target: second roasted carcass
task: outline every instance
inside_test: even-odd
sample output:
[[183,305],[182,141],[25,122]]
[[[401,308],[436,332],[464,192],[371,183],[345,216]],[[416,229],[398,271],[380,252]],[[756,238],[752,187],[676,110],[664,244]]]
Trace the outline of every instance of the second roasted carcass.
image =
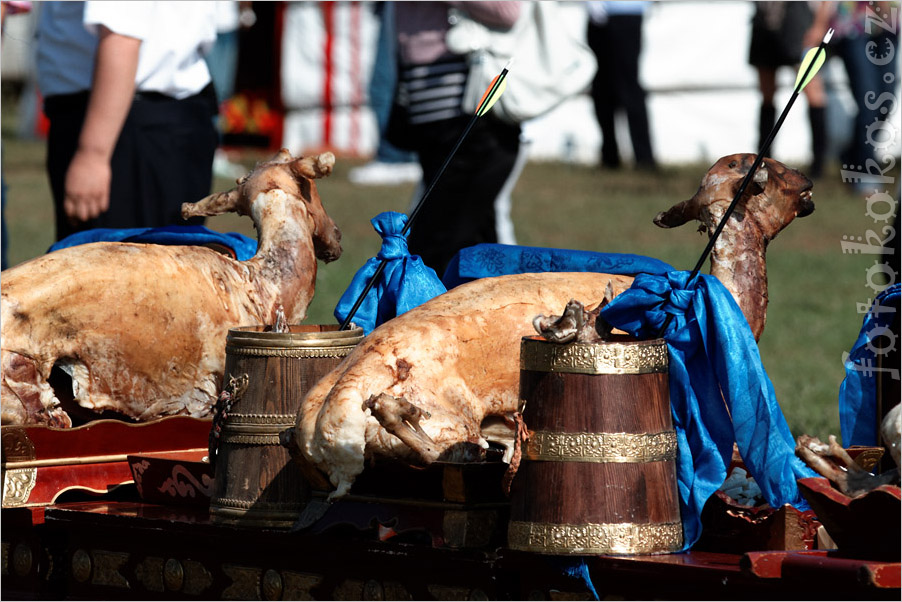
[[[522,336],[533,334],[532,323],[536,315],[557,313],[572,299],[578,299],[589,309],[629,288],[632,277],[593,273],[537,273],[486,278],[461,285],[376,328],[338,367],[311,389],[302,401],[293,440],[307,474],[314,480],[325,475],[334,488],[333,498],[346,494],[369,458],[388,457],[423,464],[442,458],[455,458],[468,448],[487,446],[488,432],[518,412],[519,346]],[[765,159],[733,218],[728,223],[722,236],[729,244],[718,243],[712,258],[712,270],[734,294],[757,336],[763,327],[767,296],[763,254],[768,242],[789,222],[812,211],[810,180],[800,173],[770,159]],[[669,227],[695,218],[710,226],[724,211],[754,160],[754,155],[734,155],[721,159],[708,171],[695,197],[656,217],[656,224]]]
[[[341,256],[340,232],[323,207],[313,180],[330,174],[335,160],[332,153],[297,159],[284,150],[269,161],[261,163],[232,190],[183,205],[183,216],[214,215],[232,211],[252,217],[258,233],[258,250],[252,259],[240,262],[206,247],[116,243],[93,243],[55,251],[2,272],[2,381],[2,424],[43,424],[62,427],[71,426],[70,411],[88,410],[87,418],[107,409],[140,421],[178,413],[199,417],[208,416],[219,392],[225,364],[225,340],[228,329],[244,325],[273,324],[279,306],[290,323],[301,321],[313,296],[318,258],[329,261]],[[69,374],[71,391],[59,392],[48,382],[54,366]],[[76,405],[66,409],[59,398],[71,396]]]

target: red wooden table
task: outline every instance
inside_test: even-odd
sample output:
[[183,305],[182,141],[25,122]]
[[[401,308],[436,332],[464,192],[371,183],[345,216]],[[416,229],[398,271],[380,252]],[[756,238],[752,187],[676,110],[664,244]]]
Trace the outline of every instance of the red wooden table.
[[[330,505],[317,496],[307,506],[294,530],[233,527],[211,521],[207,493],[210,467],[197,460],[203,455],[210,422],[174,417],[146,425],[125,425],[107,421],[62,433],[41,427],[3,428],[4,507],[2,511],[2,577],[0,591],[3,599],[172,599],[183,600],[242,599],[458,600],[465,599],[591,599],[585,581],[567,575],[577,559],[516,551],[504,548],[511,506],[499,487],[505,467],[501,462],[438,466],[412,471],[389,465],[362,474],[348,498]],[[900,599],[900,563],[844,558],[833,552],[752,551],[762,539],[741,539],[736,530],[734,549],[724,545],[723,538],[709,538],[708,550],[666,555],[586,557],[586,569],[600,597],[627,599]],[[139,483],[129,484],[129,463],[146,461]],[[774,513],[779,527],[802,519]],[[733,533],[734,525],[709,525],[719,533]]]
[[[563,568],[572,559],[521,552],[493,546],[477,548],[437,546],[434,538],[413,528],[392,537],[390,505],[373,512],[374,523],[363,529],[358,516],[353,522],[335,521],[331,528],[315,533],[309,529],[297,532],[229,527],[212,523],[206,509],[149,504],[136,500],[88,501],[52,505],[44,508],[3,509],[2,599],[262,599],[266,600],[329,599],[375,600],[380,599],[446,600],[483,599],[591,599],[583,581],[565,576]],[[839,558],[827,551],[803,552],[768,551],[733,554],[691,551],[683,554],[639,556],[599,556],[587,558],[588,572],[601,598],[642,599],[900,599],[900,564]]]

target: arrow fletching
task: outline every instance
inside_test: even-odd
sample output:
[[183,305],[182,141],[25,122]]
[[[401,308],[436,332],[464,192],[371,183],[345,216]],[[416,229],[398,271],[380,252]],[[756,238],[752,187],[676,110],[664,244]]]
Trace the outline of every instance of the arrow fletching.
[[511,59],[504,68],[501,73],[492,80],[481,99],[475,112],[476,117],[480,117],[487,113],[502,95],[506,88],[506,77],[513,60]]
[[826,61],[826,52],[825,47],[832,37],[834,31],[831,27],[826,34],[822,42],[818,47],[809,49],[800,65],[794,89],[799,92],[807,86],[817,73]]
[[475,115],[482,117],[487,112],[488,112],[503,93],[506,88],[506,81],[502,81],[498,82],[500,76],[496,76],[484,94],[480,102]]
[[826,53],[821,51],[820,46],[809,50],[806,54],[802,62],[795,84],[795,89],[800,91],[808,85],[825,62],[826,58]]

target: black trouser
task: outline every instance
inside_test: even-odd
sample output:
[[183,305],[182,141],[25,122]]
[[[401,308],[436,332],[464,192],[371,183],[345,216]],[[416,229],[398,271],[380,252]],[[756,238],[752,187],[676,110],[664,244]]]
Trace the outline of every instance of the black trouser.
[[47,168],[54,200],[56,219],[56,239],[60,240],[75,232],[95,228],[123,228],[156,227],[174,224],[203,224],[203,218],[181,219],[181,203],[198,201],[210,193],[212,184],[212,164],[218,137],[212,119],[217,111],[215,93],[209,87],[195,96],[180,100],[154,93],[136,95],[116,145],[111,162],[110,208],[98,217],[87,222],[71,223],[63,209],[66,173],[76,150],[88,103],[88,93],[48,97],[45,101],[45,112],[50,123],[48,135]]
[[[519,150],[520,126],[506,124],[487,115],[477,121],[416,217],[409,236],[410,253],[421,256],[426,265],[434,269],[440,277],[455,254],[461,249],[477,244],[497,241],[495,221],[495,200],[513,169]],[[423,183],[428,186],[450,153],[470,118],[466,116],[458,119],[440,121],[411,127],[410,134],[423,171]]]
[[622,108],[626,113],[636,164],[645,167],[653,167],[655,163],[651,142],[645,92],[639,81],[639,61],[641,52],[642,26],[643,19],[641,15],[612,15],[603,27],[589,22],[586,40],[598,59],[598,68],[591,90],[596,115],[602,134],[602,164],[617,168],[620,164],[619,148],[614,127],[616,110]]

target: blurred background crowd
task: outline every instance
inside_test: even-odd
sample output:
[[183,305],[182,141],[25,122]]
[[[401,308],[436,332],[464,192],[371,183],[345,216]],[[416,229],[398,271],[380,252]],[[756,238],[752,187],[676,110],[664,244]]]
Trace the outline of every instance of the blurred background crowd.
[[[510,190],[525,162],[547,160],[594,165],[603,170],[634,169],[651,172],[668,165],[712,162],[725,154],[756,151],[790,96],[803,50],[818,43],[828,26],[836,30],[827,64],[806,92],[805,107],[790,113],[769,154],[816,177],[838,173],[840,165],[856,168],[875,152],[867,146],[869,124],[894,117],[898,95],[897,2],[592,2],[557,2],[558,24],[595,53],[595,76],[589,84],[541,116],[473,135],[497,145],[490,159],[462,150],[481,171],[465,168],[471,179],[490,183],[485,194],[495,199],[495,210],[480,227],[496,233],[470,232],[430,262],[439,270],[457,247],[483,241],[515,242],[509,222]],[[209,156],[216,175],[239,177],[242,148],[286,148],[297,154],[326,150],[369,161],[348,173],[350,181],[361,186],[423,181],[427,184],[461,128],[461,88],[438,88],[408,67],[427,67],[466,83],[472,59],[444,41],[457,10],[492,30],[510,30],[528,2],[226,2],[210,2],[208,34],[195,45],[207,64],[216,94],[212,123],[216,132],[215,152]],[[41,89],[41,45],[52,41],[51,2],[4,2],[2,81],[7,115],[11,102],[17,113],[17,136],[28,138],[48,137],[47,91]],[[431,132],[418,122],[414,137],[396,145],[389,135],[399,104],[409,103],[419,85],[455,105],[455,122],[439,114]],[[65,223],[62,182],[56,185],[58,238],[69,231]],[[898,157],[898,135],[880,150]],[[412,250],[428,255],[427,242],[412,240]],[[457,219],[452,215],[426,216],[424,221]],[[208,89],[198,85],[189,93],[198,98]],[[66,176],[65,162],[50,179]],[[135,99],[148,96],[138,81]],[[437,144],[436,135],[447,132],[447,140]],[[166,30],[156,35],[166,44]],[[494,174],[483,166],[495,163]],[[60,108],[54,97],[48,106]]]
[[[217,2],[234,5],[233,16],[220,24],[219,36],[228,40],[215,63],[221,71],[220,121],[226,148],[252,145],[285,146],[297,152],[327,147],[344,154],[369,157],[375,153],[380,135],[370,102],[380,34],[384,26],[382,2]],[[748,61],[754,22],[764,21],[753,2],[666,2],[609,2],[609,30],[627,40],[616,57],[604,49],[608,62],[637,62],[639,81],[647,96],[649,132],[655,160],[665,164],[713,160],[729,152],[755,149],[758,137],[757,119],[761,98],[757,68]],[[588,163],[601,163],[602,137],[592,106],[591,89],[527,125],[533,140],[529,154],[536,159],[559,159]],[[6,21],[2,57],[2,82],[20,111],[19,132],[21,136],[43,136],[42,108],[36,81],[34,32],[42,2],[5,4],[33,5],[33,9]],[[822,70],[827,118],[826,157],[834,160],[851,135],[856,102],[849,89],[849,77],[841,60],[830,61]],[[774,155],[801,165],[812,161],[810,131],[804,110],[791,115],[774,147]],[[560,2],[567,24],[576,35],[600,37],[597,32],[605,18],[603,2]],[[627,113],[636,103],[630,102],[614,119],[624,163],[631,164],[635,158]],[[776,105],[779,111],[789,94],[796,72],[791,66],[776,72]],[[777,25],[777,36],[796,37],[794,46],[801,49],[803,30],[813,17],[790,18],[792,25]],[[779,5],[800,5],[789,10],[814,13],[819,2],[764,2],[770,20]],[[860,12],[857,27],[863,28],[866,19]],[[609,78],[617,74],[605,65]]]

